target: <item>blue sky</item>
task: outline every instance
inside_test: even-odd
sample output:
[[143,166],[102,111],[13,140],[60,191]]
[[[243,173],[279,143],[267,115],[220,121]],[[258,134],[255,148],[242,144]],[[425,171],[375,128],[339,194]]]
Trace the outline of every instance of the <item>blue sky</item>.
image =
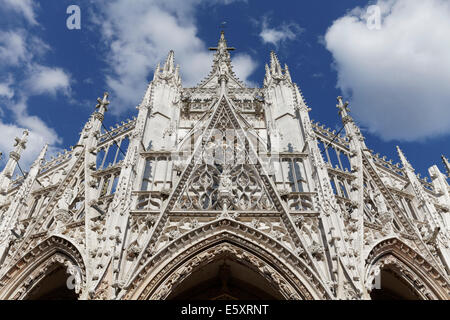
[[[225,31],[229,45],[237,48],[232,57],[237,75],[249,84],[261,86],[264,76],[264,64],[268,63],[270,50],[274,50],[283,64],[287,63],[294,82],[299,85],[311,110],[311,117],[333,129],[339,129],[341,125],[336,106],[336,96],[341,95],[349,101],[353,116],[361,126],[368,147],[398,162],[395,146],[400,145],[417,172],[425,176],[430,165],[437,164],[444,171],[439,155],[450,155],[450,32],[450,3],[445,0],[313,1],[195,0],[174,1],[112,0],[81,1],[51,0],[42,1],[22,0],[0,0],[0,151],[7,155],[12,148],[13,138],[20,135],[24,127],[31,130],[29,145],[21,161],[26,168],[37,155],[45,142],[51,143],[50,153],[55,153],[76,143],[83,126],[94,109],[98,97],[108,90],[111,104],[104,123],[108,126],[133,116],[158,61],[163,62],[170,48],[175,51],[175,58],[180,67],[184,86],[192,86],[208,74],[212,57],[207,48],[217,44],[221,21],[227,21]],[[73,4],[81,8],[81,30],[70,30],[66,27],[67,7]],[[367,28],[367,9],[368,5],[377,5],[380,11],[381,28],[374,30]]]

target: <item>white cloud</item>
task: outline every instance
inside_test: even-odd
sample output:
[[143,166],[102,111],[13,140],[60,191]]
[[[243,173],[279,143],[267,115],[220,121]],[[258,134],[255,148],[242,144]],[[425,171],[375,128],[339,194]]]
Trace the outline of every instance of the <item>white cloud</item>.
[[[52,144],[56,142],[55,139],[56,135],[52,135],[50,131],[47,131],[45,126],[40,129],[37,125],[35,129],[30,131],[26,148],[21,157],[20,164],[23,170],[28,170],[29,166],[31,165],[46,143]],[[9,152],[14,149],[14,141],[15,137],[21,137],[25,128],[17,125],[16,124],[4,123],[0,121],[0,131],[2,135],[2,139],[0,139],[0,150],[3,154],[4,164],[8,158]],[[54,155],[61,150],[51,145],[47,153],[47,159],[49,155]]]
[[13,82],[12,76],[10,75],[9,75],[7,80],[3,82],[0,82],[0,97],[4,97],[8,99],[11,99],[14,95],[14,90],[11,86]]
[[67,94],[70,87],[70,77],[65,71],[60,68],[52,68],[40,65],[34,65],[26,82],[28,87],[33,94],[42,94],[47,93],[55,96],[58,91],[61,91]]
[[288,40],[294,40],[305,30],[297,24],[292,22],[288,23],[285,22],[278,27],[272,27],[274,28],[269,27],[269,20],[267,17],[263,17],[263,20],[261,25],[262,29],[259,35],[264,43],[270,43],[277,47],[280,44]]
[[377,4],[381,7],[382,21],[381,30],[371,30],[366,26],[366,9],[358,8],[334,22],[325,35],[326,48],[333,54],[338,75],[338,86],[345,94],[351,96],[352,111],[356,118],[372,132],[387,140],[395,139],[411,141],[450,133],[450,58],[450,2],[443,0],[379,0]]
[[[99,5],[102,15],[102,19],[94,18],[100,21],[102,35],[109,48],[106,59],[111,68],[110,72],[106,78],[107,85],[112,89],[112,97],[116,98],[115,108],[111,108],[111,112],[119,113],[130,107],[133,107],[140,102],[152,73],[158,62],[164,62],[169,50],[174,50],[176,63],[180,65],[180,70],[184,86],[194,86],[208,74],[212,63],[212,55],[205,44],[197,35],[197,28],[195,24],[195,10],[199,4],[213,5],[203,0],[169,1],[151,1],[137,0],[132,2],[124,0],[102,1]],[[250,57],[240,56],[239,66],[235,69],[241,75],[241,80],[246,81],[254,64]],[[216,0],[213,4],[227,4],[234,1]]]
[[0,31],[0,65],[17,65],[25,59],[27,55],[26,44],[24,36],[21,32],[16,31],[12,31],[4,32]]
[[18,103],[11,107],[12,112],[13,110],[14,123],[6,123],[0,120],[0,131],[2,135],[2,139],[0,139],[0,152],[3,153],[5,160],[8,156],[9,152],[13,150],[14,142],[14,137],[22,137],[22,134],[26,127],[30,132],[26,149],[21,157],[20,164],[23,170],[27,170],[33,162],[45,144],[48,143],[50,146],[48,152],[48,156],[60,151],[60,149],[55,146],[63,142],[53,129],[48,127],[42,120],[35,116],[29,115],[27,112],[26,100],[22,99]]
[[[59,150],[58,146],[62,141],[55,131],[36,115],[29,115],[27,101],[30,96],[41,94],[55,94],[60,91],[70,94],[70,76],[63,70],[56,67],[44,66],[38,63],[38,58],[43,56],[50,48],[41,38],[32,35],[30,29],[24,29],[20,22],[9,25],[9,31],[0,31],[0,118],[0,131],[1,135],[0,144],[0,150],[6,159],[13,148],[15,137],[21,137],[25,128],[30,131],[27,146],[20,161],[20,165],[26,171],[35,159],[46,142],[50,144],[48,154],[54,154]],[[19,15],[23,15],[31,25],[36,25],[34,9],[38,4],[30,0],[0,0],[0,5],[2,9],[10,10],[9,14],[13,13],[11,21],[16,21]]]
[[23,15],[27,21],[31,24],[36,25],[37,23],[36,19],[35,18],[35,11],[34,11],[36,4],[32,1],[34,0],[0,0],[0,5],[4,6],[4,7],[15,11]]
[[248,78],[255,70],[258,65],[248,54],[237,54],[233,59],[233,69],[239,79],[243,79],[244,82],[248,85],[253,87],[257,87],[258,85],[249,81]]

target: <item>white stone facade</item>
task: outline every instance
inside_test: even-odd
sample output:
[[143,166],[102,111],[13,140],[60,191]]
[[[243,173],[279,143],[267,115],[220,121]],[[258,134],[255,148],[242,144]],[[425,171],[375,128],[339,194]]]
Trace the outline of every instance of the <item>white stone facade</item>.
[[450,171],[447,159],[443,157],[448,172],[444,174],[434,165],[429,170],[431,182],[419,177],[399,148],[400,166],[380,157],[366,146],[364,138],[349,113],[348,105],[339,96],[337,107],[345,129],[339,136],[309,118],[309,110],[297,85],[292,82],[287,65],[283,69],[275,53],[271,53],[262,88],[248,88],[234,75],[228,46],[222,32],[216,51],[210,75],[195,88],[184,88],[171,50],[163,67],[158,67],[138,109],[138,116],[106,131],[101,126],[109,104],[107,93],[98,102],[97,109],[86,124],[76,145],[52,160],[44,161],[46,146],[24,178],[13,179],[12,175],[26,145],[27,132],[17,141],[6,166],[0,174],[0,299],[55,298],[60,270],[65,271],[76,297],[80,299],[159,299],[193,297],[216,299],[225,298],[331,299],[372,299],[379,284],[385,298],[449,299],[450,295],[450,188],[448,182]]

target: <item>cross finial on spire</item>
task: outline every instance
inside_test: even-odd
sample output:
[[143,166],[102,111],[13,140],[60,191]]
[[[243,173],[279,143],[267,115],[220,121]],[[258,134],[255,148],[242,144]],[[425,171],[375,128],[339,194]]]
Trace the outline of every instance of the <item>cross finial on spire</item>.
[[7,188],[11,178],[13,174],[17,164],[21,157],[22,152],[26,149],[27,138],[29,134],[29,130],[24,130],[21,138],[16,137],[15,139],[14,150],[10,152],[10,157],[5,167],[0,175],[0,190],[4,190]]
[[21,148],[25,149],[25,145],[27,141],[27,138],[29,134],[29,132],[28,130],[24,130],[23,133],[22,138],[18,138],[18,137],[15,138],[15,142],[14,146],[16,147],[20,146]]
[[227,46],[227,42],[225,38],[224,31],[225,30],[221,30],[221,33],[219,41],[217,47],[210,47],[209,50],[216,51],[218,51],[219,55],[223,54],[227,51],[231,51],[236,49],[235,48]]
[[96,108],[99,109],[99,113],[104,114],[105,111],[107,111],[107,106],[108,106],[110,102],[107,99],[109,95],[107,92],[105,92],[103,98],[104,99],[97,98],[98,105],[97,103]]
[[337,107],[342,110],[342,109],[346,109],[344,110],[348,111],[348,107],[349,103],[347,100],[344,104],[342,95],[337,97],[338,103],[339,103]]

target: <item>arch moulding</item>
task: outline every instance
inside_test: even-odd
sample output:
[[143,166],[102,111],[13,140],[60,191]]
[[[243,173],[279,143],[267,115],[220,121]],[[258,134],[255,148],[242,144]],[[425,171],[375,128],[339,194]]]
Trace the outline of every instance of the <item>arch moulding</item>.
[[415,293],[423,299],[429,299],[434,300],[439,299],[446,300],[450,299],[450,288],[448,280],[433,266],[427,260],[406,244],[397,238],[388,238],[376,244],[369,253],[366,259],[366,289],[371,292],[373,283],[376,275],[384,268],[389,268],[393,270],[401,281],[407,284],[414,289]]
[[24,299],[42,279],[58,265],[64,266],[67,270],[67,273],[73,276],[75,280],[75,290],[79,292],[83,287],[86,277],[84,260],[80,252],[74,244],[67,239],[57,236],[53,236],[41,242],[18,260],[0,280],[0,299]]
[[276,290],[287,299],[333,299],[316,275],[303,261],[273,239],[256,230],[251,230],[252,238],[248,238],[250,228],[234,220],[222,219],[185,234],[160,251],[146,263],[124,288],[127,292],[119,297],[123,299],[166,299],[174,289],[198,269],[226,256],[239,262],[260,275]]

